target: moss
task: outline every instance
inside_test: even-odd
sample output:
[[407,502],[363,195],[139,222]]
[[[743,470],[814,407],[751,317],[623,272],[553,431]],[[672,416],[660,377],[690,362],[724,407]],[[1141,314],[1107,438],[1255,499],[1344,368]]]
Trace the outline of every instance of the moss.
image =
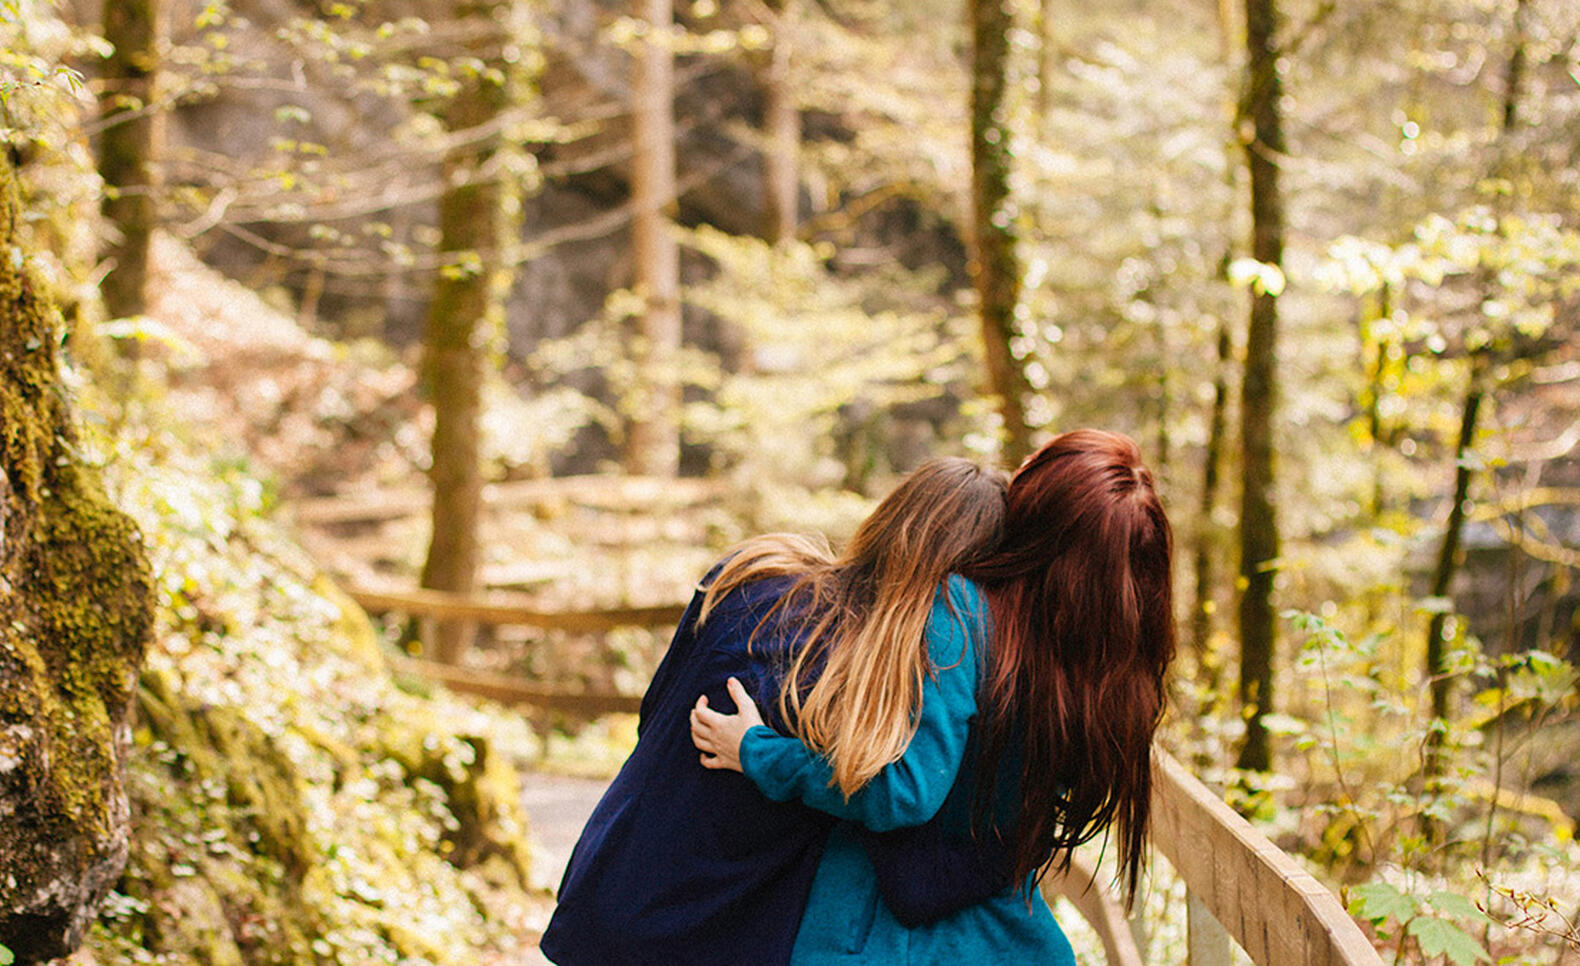
[[168,749],[162,767],[153,767],[136,799],[149,809],[147,834],[139,843],[119,890],[143,900],[149,908],[141,927],[145,947],[195,963],[300,964],[316,961],[309,944],[322,930],[317,913],[303,897],[304,884],[314,862],[301,787],[294,769],[265,733],[236,709],[200,706],[185,698],[168,675],[150,670],[143,675],[137,697],[138,714],[147,727],[147,743]]
[[195,779],[224,788],[226,803],[247,828],[244,839],[255,843],[250,851],[276,859],[293,881],[299,883],[312,861],[301,789],[293,768],[263,731],[234,708],[189,706],[179,697],[166,674],[150,671],[143,676],[138,707],[154,735],[180,751],[190,764]]
[[81,464],[67,400],[58,375],[59,315],[34,277],[17,235],[20,213],[17,187],[10,166],[0,162],[0,528],[0,722],[16,766],[0,774],[0,803],[10,798],[21,819],[0,830],[0,880],[16,881],[17,907],[0,903],[0,939],[11,915],[39,915],[32,903],[41,903],[72,921],[61,931],[72,943],[85,910],[60,897],[69,894],[90,907],[111,881],[125,853],[125,803],[120,787],[122,721],[152,629],[152,576],[135,525],[110,503],[94,470]]
[[446,832],[447,859],[459,868],[474,868],[487,863],[505,869],[517,888],[529,888],[530,853],[527,816],[521,805],[520,779],[515,770],[491,749],[487,739],[476,736],[449,738],[436,720],[422,721],[407,717],[388,719],[379,731],[381,749],[376,750],[399,763],[409,778],[427,780],[440,788],[456,826]]

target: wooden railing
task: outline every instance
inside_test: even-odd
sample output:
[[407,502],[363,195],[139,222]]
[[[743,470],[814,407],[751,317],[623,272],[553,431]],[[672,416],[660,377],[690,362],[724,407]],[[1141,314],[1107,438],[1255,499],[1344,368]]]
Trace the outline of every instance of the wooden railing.
[[[1184,881],[1187,896],[1188,966],[1230,966],[1234,943],[1258,966],[1381,966],[1381,959],[1334,894],[1254,828],[1168,754],[1155,751],[1151,842]],[[671,627],[682,617],[683,606],[547,612],[501,596],[482,600],[433,591],[390,592],[351,588],[349,596],[370,612],[397,611],[420,617],[594,632],[625,626]],[[638,709],[641,699],[630,695],[553,691],[516,678],[415,659],[395,659],[395,669],[435,680],[455,690],[511,704],[524,704],[588,715]],[[1102,940],[1108,966],[1145,966],[1139,943],[1119,903],[1091,869],[1078,861],[1064,879],[1047,881],[1045,893],[1069,899]]]
[[[1381,958],[1333,893],[1254,828],[1168,754],[1155,751],[1151,835],[1154,848],[1164,856],[1187,887],[1188,966],[1230,966],[1234,943],[1258,966],[1381,966]],[[1109,966],[1142,966],[1143,960],[1119,905],[1089,870],[1082,867],[1061,881],[1051,882],[1046,891],[1068,897],[1101,937]]]
[[[507,594],[482,598],[431,590],[388,590],[352,587],[346,590],[347,595],[369,613],[399,612],[415,618],[462,621],[499,626],[525,626],[579,633],[599,633],[623,627],[663,628],[676,625],[685,611],[684,605],[568,611],[545,611]],[[614,712],[637,712],[641,697],[610,692],[568,691],[544,688],[521,678],[413,658],[391,658],[393,670],[439,682],[454,691],[484,697],[504,704],[528,706],[589,717]]]

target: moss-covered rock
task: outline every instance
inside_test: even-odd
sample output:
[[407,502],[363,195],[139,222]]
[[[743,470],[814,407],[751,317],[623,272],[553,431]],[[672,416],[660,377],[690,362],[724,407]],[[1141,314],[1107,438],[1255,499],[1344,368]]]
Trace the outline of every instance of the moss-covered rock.
[[152,578],[137,530],[107,499],[96,471],[82,463],[58,370],[59,318],[32,272],[17,232],[21,211],[13,170],[0,161],[0,941],[24,963],[46,960],[73,950],[127,860],[128,806],[122,783],[129,701],[148,642],[152,618]]
[[268,513],[262,487],[235,461],[214,461],[212,447],[185,444],[179,434],[131,420],[121,427],[109,472],[115,489],[141,526],[156,568],[156,636],[137,689],[127,784],[136,832],[125,871],[88,942],[100,962],[173,966],[332,966],[377,963],[447,966],[519,961],[546,903],[526,886],[528,855],[517,765],[537,755],[541,745],[521,717],[468,706],[440,690],[418,697],[393,686],[377,634],[364,612],[325,578]]

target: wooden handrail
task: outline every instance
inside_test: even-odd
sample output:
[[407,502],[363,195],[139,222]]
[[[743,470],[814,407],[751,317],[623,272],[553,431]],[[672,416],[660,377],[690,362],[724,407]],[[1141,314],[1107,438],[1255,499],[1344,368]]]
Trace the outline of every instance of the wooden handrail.
[[643,700],[639,696],[591,692],[562,692],[537,687],[516,677],[412,658],[390,657],[389,662],[392,669],[398,672],[435,681],[456,692],[474,695],[509,705],[523,705],[589,717],[612,713],[637,713]]
[[1097,878],[1096,870],[1079,857],[1075,857],[1067,875],[1056,878],[1051,876],[1044,880],[1043,893],[1050,903],[1060,895],[1071,903],[1097,934],[1104,947],[1106,966],[1143,966],[1145,961],[1129,925],[1123,908],[1103,882]]
[[[1168,754],[1155,749],[1151,833],[1153,848],[1164,855],[1187,887],[1188,966],[1228,966],[1232,961],[1230,941],[1237,943],[1257,966],[1382,966],[1379,955],[1333,893],[1254,828]],[[1070,900],[1102,940],[1108,966],[1141,966],[1144,960],[1114,894],[1095,879],[1093,870],[1077,861],[1067,876],[1046,881],[1044,891],[1050,900],[1060,895]]]
[[[701,503],[728,493],[727,481],[641,477],[578,476],[491,483],[484,485],[481,496],[485,507],[515,507],[543,500],[561,500],[579,506],[605,510],[651,510],[655,504],[671,506]],[[299,500],[290,505],[298,523],[318,525],[369,524],[415,515],[430,509],[432,492],[425,488],[411,488],[357,496],[325,497]]]
[[352,586],[345,592],[369,613],[403,612],[413,616],[497,625],[520,625],[577,632],[602,632],[621,627],[663,627],[678,624],[686,605],[676,605],[572,611],[547,611],[536,608],[509,595],[493,594],[484,598],[426,589],[391,591]]
[[[1191,922],[1193,933],[1208,932],[1218,923],[1258,966],[1383,966],[1375,949],[1332,892],[1241,817],[1169,755],[1155,749],[1151,839],[1182,879],[1197,908]],[[1219,952],[1211,936],[1195,936],[1191,942],[1191,966],[1215,966],[1229,963],[1227,948]],[[1201,920],[1202,912],[1209,913],[1216,923]]]

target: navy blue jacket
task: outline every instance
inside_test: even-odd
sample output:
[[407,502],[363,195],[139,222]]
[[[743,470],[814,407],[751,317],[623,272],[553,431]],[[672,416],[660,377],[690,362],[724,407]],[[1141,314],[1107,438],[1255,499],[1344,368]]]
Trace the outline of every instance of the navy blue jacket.
[[783,729],[775,710],[779,681],[797,642],[795,633],[781,624],[752,633],[789,584],[788,578],[758,581],[726,594],[700,629],[695,625],[702,592],[696,593],[642,702],[638,744],[589,820],[572,855],[559,891],[558,906],[539,947],[552,961],[570,966],[715,962],[787,963],[816,867],[834,819],[796,803],[770,802],[742,773],[704,769],[690,740],[688,711],[701,693],[713,708],[729,712],[735,708],[724,687],[728,676],[737,676],[757,701],[770,725]]

